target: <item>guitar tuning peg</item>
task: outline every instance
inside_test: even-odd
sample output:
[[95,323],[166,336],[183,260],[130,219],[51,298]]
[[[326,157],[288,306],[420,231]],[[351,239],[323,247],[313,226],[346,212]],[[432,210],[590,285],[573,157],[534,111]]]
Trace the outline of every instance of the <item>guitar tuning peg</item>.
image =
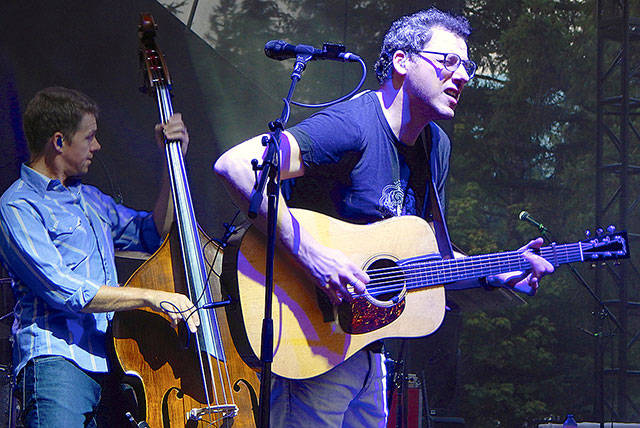
[[601,236],[605,233],[604,232],[603,228],[600,227],[596,229],[596,234],[597,236]]
[[591,235],[591,231],[587,229],[584,233],[585,233],[585,237],[588,239],[590,239]]
[[608,233],[612,234],[613,233],[615,232],[616,228],[614,225],[609,225],[607,228]]

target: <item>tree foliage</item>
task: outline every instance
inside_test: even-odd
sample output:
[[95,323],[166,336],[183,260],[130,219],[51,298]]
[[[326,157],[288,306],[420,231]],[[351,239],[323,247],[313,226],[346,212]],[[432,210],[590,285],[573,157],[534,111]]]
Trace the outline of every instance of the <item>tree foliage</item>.
[[[580,231],[588,227],[593,216],[592,192],[595,174],[595,44],[594,1],[483,1],[467,1],[465,11],[476,31],[470,43],[471,56],[479,60],[481,76],[464,92],[464,104],[457,115],[455,128],[449,218],[453,239],[472,253],[487,251],[487,241],[502,249],[516,249],[537,233],[530,225],[516,222],[518,213],[525,209],[544,222],[559,242],[581,240]],[[506,309],[498,314],[477,313],[467,315],[462,340],[463,415],[472,426],[525,426],[547,416],[561,421],[563,414],[574,413],[584,420],[591,416],[594,340],[584,333],[593,323],[590,313],[593,305],[579,283],[560,267],[558,274],[544,280],[538,295],[522,307]]]

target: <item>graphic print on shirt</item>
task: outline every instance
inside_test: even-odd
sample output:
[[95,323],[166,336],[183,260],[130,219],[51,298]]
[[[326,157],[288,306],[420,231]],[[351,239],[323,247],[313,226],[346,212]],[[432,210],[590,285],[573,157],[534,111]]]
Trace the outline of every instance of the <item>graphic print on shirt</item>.
[[382,194],[379,200],[377,210],[382,213],[383,218],[386,218],[395,216],[415,214],[415,196],[412,189],[407,189],[407,181],[398,179],[393,182],[395,183],[385,186],[382,190]]

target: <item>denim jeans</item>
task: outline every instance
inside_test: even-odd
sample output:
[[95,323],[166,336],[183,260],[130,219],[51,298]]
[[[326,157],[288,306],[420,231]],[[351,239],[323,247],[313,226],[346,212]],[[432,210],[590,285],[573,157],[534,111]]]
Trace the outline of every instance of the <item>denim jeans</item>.
[[95,414],[100,400],[101,386],[94,378],[63,357],[57,356],[41,356],[30,360],[20,373],[17,380],[16,392],[21,404],[21,412],[19,416],[19,422],[27,428],[64,428],[96,427]]
[[385,428],[387,416],[386,391],[386,373],[383,354],[362,349],[340,365],[321,375],[310,379],[292,380],[273,375],[272,383],[270,421],[272,428],[314,427],[333,428]]

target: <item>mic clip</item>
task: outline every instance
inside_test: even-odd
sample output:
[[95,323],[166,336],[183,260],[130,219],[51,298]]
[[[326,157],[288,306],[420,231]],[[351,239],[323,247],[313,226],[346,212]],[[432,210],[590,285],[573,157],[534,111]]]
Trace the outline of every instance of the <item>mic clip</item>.
[[323,43],[323,51],[326,55],[320,59],[336,59],[341,58],[340,54],[344,54],[346,50],[345,46],[341,44],[327,43]]
[[296,57],[291,75],[291,79],[295,79],[297,81],[302,78],[302,74],[306,68],[307,63],[313,59],[314,59],[313,55],[306,53],[298,53]]

